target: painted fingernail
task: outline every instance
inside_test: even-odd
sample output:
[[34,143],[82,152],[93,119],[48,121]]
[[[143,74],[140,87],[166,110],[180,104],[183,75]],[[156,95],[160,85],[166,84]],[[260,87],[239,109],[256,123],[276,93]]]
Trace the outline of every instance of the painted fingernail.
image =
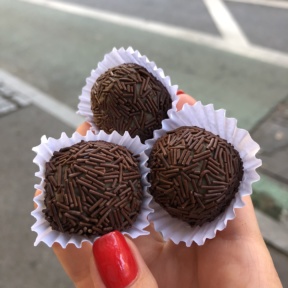
[[137,276],[138,270],[137,264],[131,251],[123,235],[120,232],[116,231],[105,235],[99,238],[94,242],[93,247],[93,253],[96,264],[97,267],[103,282],[107,288],[124,288],[128,286],[135,278]]
[[177,93],[177,95],[185,94],[186,93],[182,90],[178,90]]

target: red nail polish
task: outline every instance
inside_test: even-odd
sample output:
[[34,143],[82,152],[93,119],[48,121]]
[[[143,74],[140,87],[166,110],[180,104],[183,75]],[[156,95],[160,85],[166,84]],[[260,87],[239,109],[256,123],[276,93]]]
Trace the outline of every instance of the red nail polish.
[[94,242],[93,247],[93,253],[96,265],[103,281],[107,288],[123,288],[128,286],[135,278],[138,272],[137,264],[131,251],[123,235],[120,232],[116,231],[105,235],[99,238]]
[[178,90],[177,93],[177,95],[185,94],[186,93],[182,90]]

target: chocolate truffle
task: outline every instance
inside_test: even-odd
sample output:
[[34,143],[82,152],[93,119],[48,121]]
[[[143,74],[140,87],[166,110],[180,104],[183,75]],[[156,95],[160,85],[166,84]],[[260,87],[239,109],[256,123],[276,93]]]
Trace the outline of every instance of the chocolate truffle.
[[184,221],[193,227],[199,225],[212,221],[223,212],[233,199],[238,190],[238,188],[243,176],[243,164],[238,152],[234,147],[225,140],[214,134],[203,129],[194,126],[192,127],[181,127],[175,130],[169,132],[157,140],[152,149],[149,161],[149,167],[151,170],[149,177],[151,185],[150,191],[155,201],[159,204],[172,216]]
[[45,218],[50,224],[53,229],[62,232],[87,236],[94,235],[102,235],[114,230],[123,230],[131,227],[140,211],[142,200],[141,176],[138,166],[137,156],[133,156],[131,152],[124,147],[103,141],[83,141],[70,147],[60,149],[60,151],[54,153],[49,162],[46,163],[45,182],[44,203],[46,207],[43,211]]
[[92,87],[91,94],[91,108],[93,112],[94,121],[96,126],[107,133],[111,133],[116,129],[122,136],[125,131],[130,132],[131,137],[139,136],[142,142],[153,137],[153,130],[161,128],[161,121],[168,117],[167,112],[172,106],[172,102],[171,97],[164,85],[143,67],[136,64],[131,63],[129,64],[123,64],[110,69],[100,76]]

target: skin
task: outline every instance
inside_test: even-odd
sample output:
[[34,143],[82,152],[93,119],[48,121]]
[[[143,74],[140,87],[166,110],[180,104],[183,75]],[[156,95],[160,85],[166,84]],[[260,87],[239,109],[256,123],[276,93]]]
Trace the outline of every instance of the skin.
[[[170,241],[164,242],[160,234],[155,231],[152,224],[147,228],[151,235],[138,237],[137,239],[126,239],[135,256],[145,262],[150,271],[154,277],[159,287],[171,288],[180,287],[194,287],[198,288],[223,287],[249,287],[274,288],[282,286],[268,250],[261,235],[250,196],[244,197],[245,207],[236,210],[236,217],[233,221],[229,221],[227,227],[222,231],[218,231],[216,237],[206,241],[202,247],[193,243],[188,249],[182,241],[178,246]],[[92,245],[85,242],[80,250],[70,243],[65,250],[56,242],[52,248],[62,266],[75,285],[80,288],[95,287],[104,287],[93,263],[91,269]],[[187,94],[181,94],[177,107],[179,111],[185,103],[192,105],[197,101]],[[88,123],[83,123],[77,130],[83,136],[90,127]],[[134,287],[145,287],[145,279],[140,279]],[[41,191],[36,191],[37,196]],[[149,286],[157,287],[157,284]]]

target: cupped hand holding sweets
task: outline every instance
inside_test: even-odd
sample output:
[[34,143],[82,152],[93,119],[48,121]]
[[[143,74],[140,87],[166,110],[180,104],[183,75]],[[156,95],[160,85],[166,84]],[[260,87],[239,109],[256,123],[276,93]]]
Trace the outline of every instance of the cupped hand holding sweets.
[[[147,236],[141,236],[135,239],[131,239],[117,231],[105,235],[97,239],[93,245],[85,242],[79,250],[73,244],[69,244],[65,249],[55,242],[53,250],[64,269],[75,285],[80,288],[99,287],[115,288],[134,287],[152,288],[157,287],[173,288],[178,287],[195,287],[199,288],[220,287],[265,287],[270,288],[282,286],[267,248],[261,235],[250,196],[244,197],[245,207],[236,211],[236,217],[233,221],[229,221],[226,228],[222,231],[218,231],[215,239],[207,240],[203,246],[199,246],[194,243],[191,247],[186,247],[184,241],[177,245],[170,241],[165,242],[160,233],[156,232],[152,224],[146,229],[151,233]],[[185,103],[193,105],[196,101],[187,94],[181,94],[177,106],[179,111]],[[85,122],[77,130],[80,134],[85,135],[90,126]],[[41,191],[36,191],[37,196]]]

